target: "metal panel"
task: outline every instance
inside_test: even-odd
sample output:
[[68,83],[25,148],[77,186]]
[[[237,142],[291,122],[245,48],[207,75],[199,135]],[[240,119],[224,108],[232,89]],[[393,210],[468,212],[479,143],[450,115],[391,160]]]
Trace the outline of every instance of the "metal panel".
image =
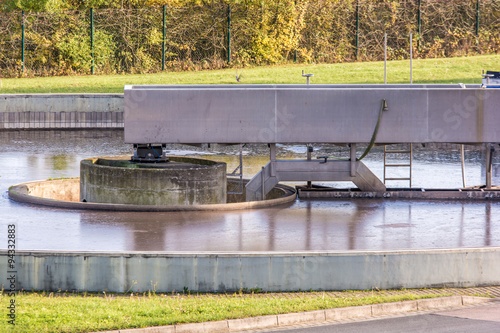
[[278,91],[277,130],[277,142],[298,142],[325,143],[335,142],[340,143],[369,143],[377,122],[382,100],[387,99],[389,110],[383,113],[382,122],[379,129],[378,142],[405,142],[409,140],[425,141],[427,117],[426,91],[417,90],[373,89],[322,89],[297,91],[283,90]]
[[402,142],[415,143],[438,142],[467,143],[500,142],[500,135],[496,129],[500,123],[500,89],[483,89],[476,85],[470,85],[465,89],[460,85],[252,85],[235,85],[231,86],[126,86],[125,91],[125,143],[360,143],[369,143],[376,124],[382,99],[387,101],[389,111],[384,111],[376,143],[395,143]]
[[257,89],[246,90],[198,89],[168,89],[164,90],[143,90],[129,92],[125,91],[125,143],[229,143],[254,142],[256,134],[264,127],[274,128],[275,91],[271,90]]
[[500,138],[496,129],[500,124],[500,89],[464,89],[455,91],[429,91],[429,105],[430,113],[429,117],[428,142],[445,142],[468,143],[498,142]]

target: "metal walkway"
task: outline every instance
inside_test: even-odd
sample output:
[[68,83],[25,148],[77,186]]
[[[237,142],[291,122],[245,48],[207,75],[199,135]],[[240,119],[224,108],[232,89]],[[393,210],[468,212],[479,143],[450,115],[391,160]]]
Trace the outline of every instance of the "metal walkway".
[[[492,89],[474,85],[450,85],[226,85],[204,86],[125,86],[125,143],[149,145],[174,143],[195,144],[213,143],[228,144],[264,143],[270,146],[270,162],[246,186],[247,199],[259,200],[263,198],[272,185],[280,181],[352,181],[363,191],[385,191],[385,185],[351,152],[357,144],[444,143],[487,144],[487,166],[496,145],[500,142],[498,127],[500,123],[500,89]],[[351,146],[350,160],[276,160],[275,145],[279,143],[301,143],[307,145],[318,143],[347,144]],[[486,168],[487,184],[492,174]]]

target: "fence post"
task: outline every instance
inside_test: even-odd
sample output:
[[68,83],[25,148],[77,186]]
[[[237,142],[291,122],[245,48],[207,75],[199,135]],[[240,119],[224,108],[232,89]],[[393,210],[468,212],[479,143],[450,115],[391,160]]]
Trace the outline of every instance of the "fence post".
[[419,50],[420,46],[421,30],[421,0],[418,0],[418,32],[417,47]]
[[90,11],[90,19],[91,23],[90,27],[91,33],[91,73],[93,76],[94,72],[94,38],[93,13],[93,8],[91,8]]
[[[295,49],[294,56],[294,63],[297,63],[297,49]],[[295,0],[295,11],[296,13],[297,0]]]
[[384,84],[387,84],[387,33],[384,33]]
[[477,5],[476,22],[476,37],[479,37],[479,32],[480,16],[480,0],[477,0]]
[[356,9],[356,60],[359,60],[359,0],[357,0]]
[[25,12],[23,9],[22,14],[22,54],[21,52],[22,60],[22,72],[24,75],[25,69]]
[[231,60],[231,7],[229,4],[228,6],[227,21],[228,25],[227,42],[227,63],[230,64]]
[[167,6],[163,5],[163,32],[162,51],[162,71],[166,70],[165,69],[165,49],[166,31],[166,7]]
[[412,64],[413,58],[413,52],[412,47],[413,49],[412,33],[410,33],[410,84],[413,84],[413,62]]
[[480,16],[480,0],[477,0],[477,5],[476,22],[476,44],[478,54],[480,52],[479,39],[479,34]]

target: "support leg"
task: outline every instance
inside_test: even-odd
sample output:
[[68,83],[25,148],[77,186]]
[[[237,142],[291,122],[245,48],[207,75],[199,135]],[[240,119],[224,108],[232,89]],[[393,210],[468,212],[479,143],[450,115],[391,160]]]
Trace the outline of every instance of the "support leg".
[[356,145],[355,143],[351,143],[350,146],[350,173],[351,177],[357,176],[356,175]]
[[271,163],[270,168],[271,166],[270,175],[271,177],[275,177],[276,173],[276,169],[275,171],[276,165],[276,144],[274,143],[270,144],[269,143],[270,153],[270,161]]
[[[312,156],[313,148],[312,146],[307,146],[307,160],[310,161],[311,161]],[[307,181],[307,188],[312,188],[312,183],[311,181]]]
[[488,145],[486,147],[486,170],[485,174],[486,176],[486,187],[487,189],[491,189],[492,185],[492,161],[494,149],[492,146]]

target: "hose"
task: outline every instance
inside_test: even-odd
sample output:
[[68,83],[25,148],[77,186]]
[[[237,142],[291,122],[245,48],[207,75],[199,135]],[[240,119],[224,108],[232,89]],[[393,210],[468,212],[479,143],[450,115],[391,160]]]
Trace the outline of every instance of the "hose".
[[379,129],[380,123],[382,116],[383,111],[388,110],[387,103],[385,99],[383,99],[381,105],[379,112],[378,119],[373,133],[369,144],[365,150],[361,157],[356,159],[357,161],[361,161],[370,151],[374,145],[377,135]]
[[[382,116],[383,111],[387,111],[388,109],[387,103],[385,99],[383,99],[381,105],[379,112],[378,119],[373,133],[369,144],[363,153],[361,157],[356,159],[356,161],[360,161],[369,153],[373,146],[374,146],[377,135],[379,129],[380,123]],[[337,160],[342,160],[349,161],[350,159],[332,156],[332,157],[327,156],[323,156],[321,157],[317,157],[317,159],[319,159],[324,158],[325,160],[329,158]]]

